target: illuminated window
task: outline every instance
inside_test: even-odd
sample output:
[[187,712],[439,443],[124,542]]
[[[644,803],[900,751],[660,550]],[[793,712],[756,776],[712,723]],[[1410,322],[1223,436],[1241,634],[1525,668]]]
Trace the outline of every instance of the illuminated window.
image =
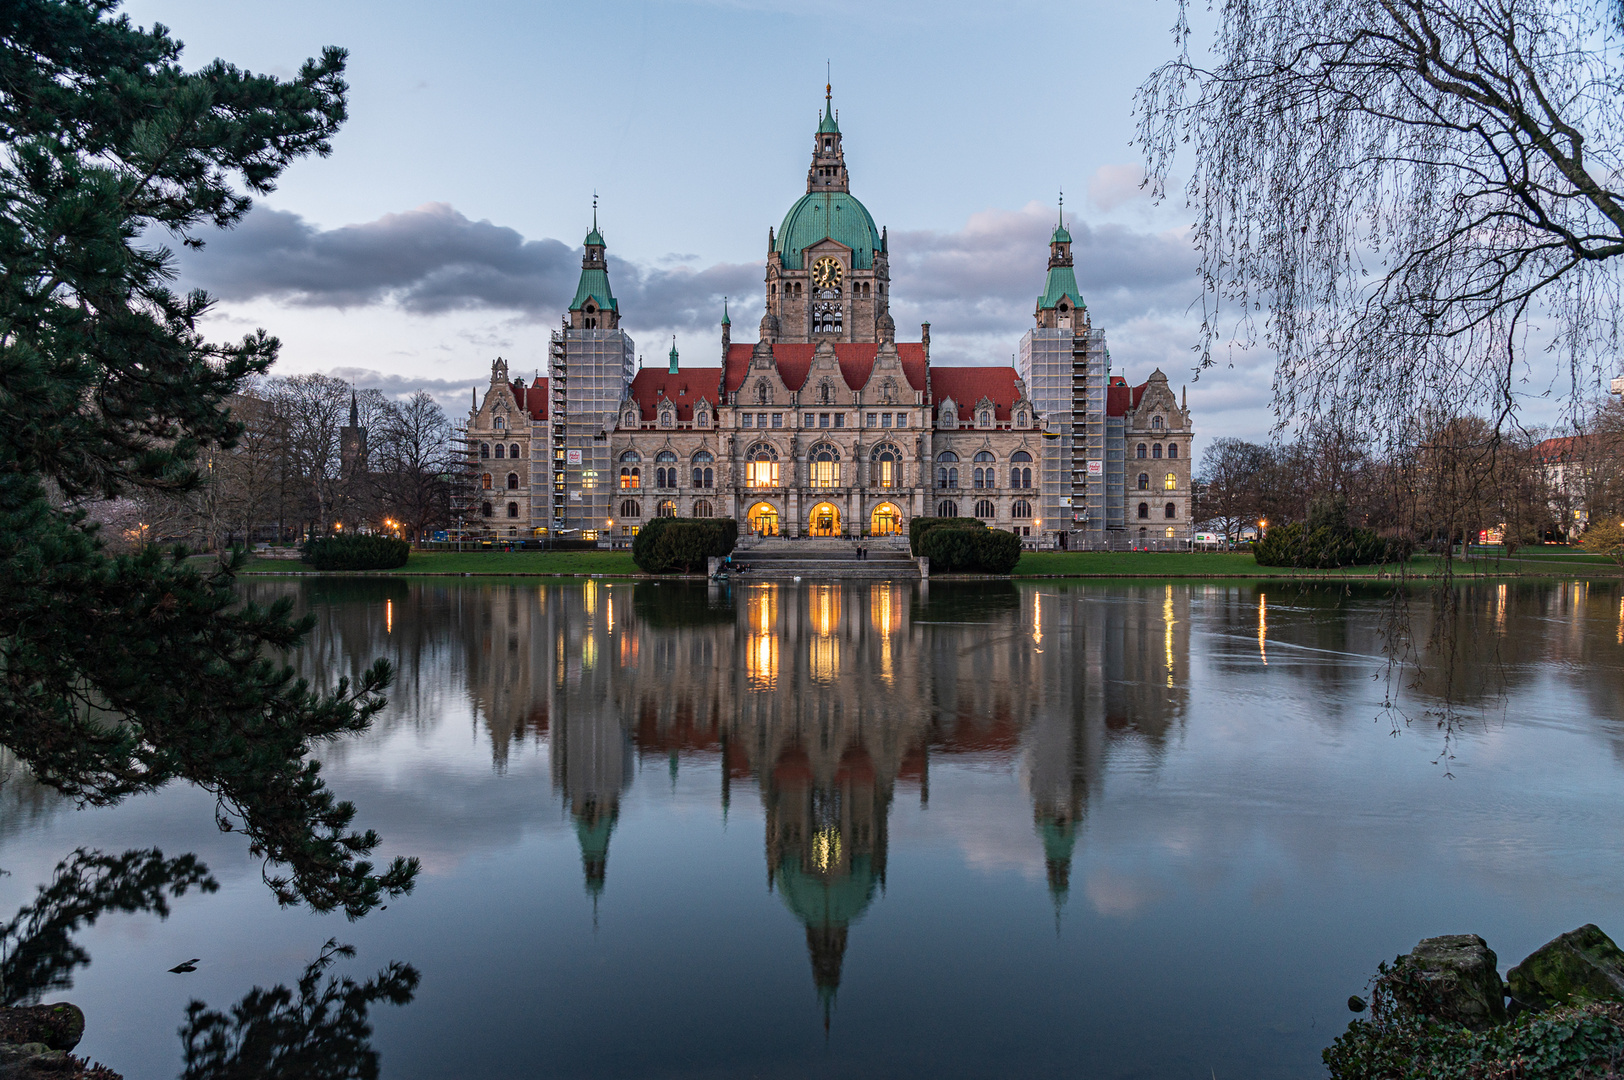
[[895,447],[888,444],[883,444],[874,450],[872,457],[875,467],[872,477],[874,483],[883,488],[899,487],[901,454]]
[[1177,487],[1177,479],[1176,474],[1172,472],[1168,472],[1165,476],[1164,485],[1166,490],[1175,490]]
[[482,489],[487,490],[491,490],[493,486],[493,478],[491,474],[487,473],[482,475],[481,480]]
[[669,500],[665,500],[660,503],[657,509],[657,516],[664,518],[674,517],[676,510],[675,503]]
[[837,487],[840,483],[840,466],[838,453],[831,447],[823,445],[814,448],[809,458],[809,484],[813,487]]
[[636,467],[623,467],[620,471],[620,488],[625,489],[636,489],[640,487],[640,469]]

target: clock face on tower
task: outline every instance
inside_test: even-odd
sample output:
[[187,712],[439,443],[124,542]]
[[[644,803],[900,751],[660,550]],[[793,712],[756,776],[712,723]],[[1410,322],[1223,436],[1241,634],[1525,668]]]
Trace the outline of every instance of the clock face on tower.
[[811,276],[814,286],[820,289],[828,289],[837,288],[841,283],[843,271],[838,261],[832,257],[825,256],[817,261],[812,268]]

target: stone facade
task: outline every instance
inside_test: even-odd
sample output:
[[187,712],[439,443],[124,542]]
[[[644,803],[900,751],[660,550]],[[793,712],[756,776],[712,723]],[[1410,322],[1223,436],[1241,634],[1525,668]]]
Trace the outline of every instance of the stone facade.
[[[1178,406],[1161,372],[1137,388],[1108,378],[1109,358],[1077,289],[1069,235],[1062,224],[1052,235],[1048,279],[1016,366],[931,366],[928,322],[916,341],[899,341],[891,314],[888,237],[851,192],[838,123],[826,96],[805,191],[769,238],[758,340],[736,343],[724,311],[718,364],[683,365],[674,343],[666,366],[634,370],[635,351],[609,284],[604,240],[595,223],[586,240],[580,283],[562,328],[552,335],[549,380],[509,383],[501,361],[467,425],[470,448],[500,445],[497,420],[529,424],[526,440],[509,425],[508,446],[519,445],[525,464],[489,470],[496,491],[487,521],[497,533],[627,538],[654,516],[735,517],[747,533],[855,537],[899,533],[916,516],[967,516],[1030,538],[1036,546],[1184,542],[1189,538],[1189,411]],[[1124,481],[1125,438],[1143,436],[1164,453],[1177,446],[1178,458],[1157,459],[1153,499],[1138,518],[1139,492]]]

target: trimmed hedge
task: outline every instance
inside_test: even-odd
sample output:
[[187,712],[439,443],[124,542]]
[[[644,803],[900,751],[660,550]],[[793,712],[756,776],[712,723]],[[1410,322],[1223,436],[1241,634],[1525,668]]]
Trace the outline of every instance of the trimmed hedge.
[[1003,574],[1011,572],[1021,556],[1022,546],[1020,537],[1009,531],[990,529],[978,522],[974,527],[949,528],[940,526],[923,531],[919,539],[920,551],[929,558],[932,572],[973,572]]
[[909,520],[909,532],[910,548],[913,555],[918,556],[926,554],[922,547],[921,538],[927,533],[938,528],[977,529],[986,529],[985,524],[976,518],[952,517],[917,517]]
[[1297,522],[1271,529],[1254,547],[1254,558],[1259,565],[1325,569],[1408,561],[1413,547],[1407,539],[1383,539],[1372,530],[1352,527],[1348,520],[1347,502],[1341,496],[1317,501],[1311,506],[1308,523]]
[[640,529],[632,544],[632,556],[638,567],[648,573],[692,572],[705,569],[708,558],[725,556],[731,553],[737,541],[738,522],[731,518],[711,518],[705,519],[668,517],[654,519]]
[[302,560],[320,571],[393,569],[406,565],[411,548],[407,541],[379,535],[351,534],[333,536],[309,541],[302,547]]

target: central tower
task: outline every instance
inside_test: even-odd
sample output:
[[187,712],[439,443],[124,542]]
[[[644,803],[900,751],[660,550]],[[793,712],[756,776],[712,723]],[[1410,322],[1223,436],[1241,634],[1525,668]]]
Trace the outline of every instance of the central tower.
[[788,343],[843,342],[878,342],[882,336],[882,319],[888,311],[889,274],[886,237],[863,205],[851,195],[838,120],[832,106],[832,87],[826,85],[826,104],[818,122],[806,193],[792,206],[776,233],[770,230],[766,285],[766,315],[762,321],[762,340]]

